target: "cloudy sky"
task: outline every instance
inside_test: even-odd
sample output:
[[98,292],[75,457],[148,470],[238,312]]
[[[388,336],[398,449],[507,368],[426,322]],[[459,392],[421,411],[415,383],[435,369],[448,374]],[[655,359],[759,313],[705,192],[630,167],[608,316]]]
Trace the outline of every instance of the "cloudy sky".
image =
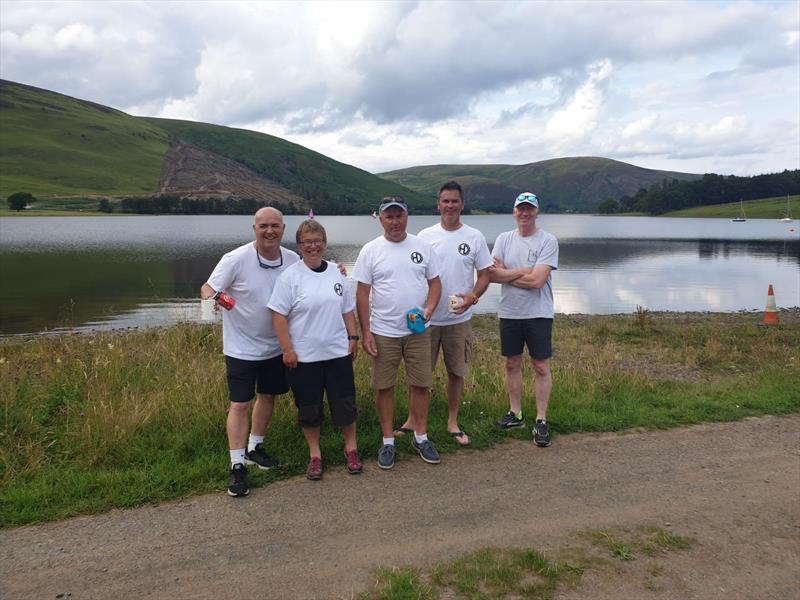
[[188,119],[257,130],[285,138],[373,172],[424,164],[451,163],[525,163],[565,156],[603,156],[650,168],[745,175],[800,168],[800,2],[601,2],[28,2],[0,0],[0,77],[107,104],[133,114]]

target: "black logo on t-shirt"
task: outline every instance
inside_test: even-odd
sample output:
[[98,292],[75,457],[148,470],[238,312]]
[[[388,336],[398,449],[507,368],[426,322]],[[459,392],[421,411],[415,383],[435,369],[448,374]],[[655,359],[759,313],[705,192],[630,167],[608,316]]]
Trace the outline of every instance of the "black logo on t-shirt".
[[415,251],[416,252],[412,252],[410,256],[412,261],[416,264],[418,264],[422,262],[423,261],[423,257],[420,253]]
[[470,250],[470,246],[466,243],[461,243],[458,247],[458,253],[465,256],[469,254]]
[[334,288],[335,293],[339,296],[343,296],[343,286],[339,283],[335,283]]

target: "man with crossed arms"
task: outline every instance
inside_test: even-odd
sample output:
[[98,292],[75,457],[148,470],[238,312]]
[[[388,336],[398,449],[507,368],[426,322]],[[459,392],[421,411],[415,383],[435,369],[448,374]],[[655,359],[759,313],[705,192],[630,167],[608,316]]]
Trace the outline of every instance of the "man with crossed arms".
[[552,388],[552,379],[549,361],[552,354],[552,332],[554,312],[554,303],[551,272],[558,268],[559,247],[556,237],[538,227],[536,221],[539,214],[539,202],[535,194],[524,192],[515,199],[513,212],[518,228],[500,234],[496,239],[492,254],[496,265],[491,271],[491,281],[502,284],[499,309],[501,353],[505,358],[507,390],[511,409],[496,423],[505,429],[525,426],[521,400],[523,384],[522,371],[522,351],[526,344],[535,370],[534,392],[537,414],[532,436],[536,445],[542,447],[550,446],[551,440],[546,420],[547,411]]

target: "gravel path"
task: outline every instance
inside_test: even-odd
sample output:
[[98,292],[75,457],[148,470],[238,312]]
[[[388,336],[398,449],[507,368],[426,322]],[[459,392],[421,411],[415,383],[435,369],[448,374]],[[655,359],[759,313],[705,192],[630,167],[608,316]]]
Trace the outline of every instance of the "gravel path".
[[0,598],[349,598],[372,585],[376,566],[410,564],[422,567],[489,545],[531,547],[553,554],[575,543],[581,529],[654,525],[697,539],[695,548],[666,559],[661,584],[648,591],[626,571],[586,573],[579,588],[563,592],[563,597],[622,598],[800,598],[800,415],[688,427],[658,432],[560,436],[549,449],[537,449],[530,442],[512,441],[485,452],[463,451],[445,456],[441,465],[431,467],[418,460],[402,461],[389,473],[369,463],[361,477],[348,476],[340,466],[318,483],[297,478],[252,491],[248,499],[230,499],[221,492],[173,503],[0,531]]

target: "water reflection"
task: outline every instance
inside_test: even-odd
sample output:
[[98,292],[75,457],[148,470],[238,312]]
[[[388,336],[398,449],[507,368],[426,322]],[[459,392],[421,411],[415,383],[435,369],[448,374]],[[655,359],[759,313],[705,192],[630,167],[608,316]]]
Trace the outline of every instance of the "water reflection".
[[[560,268],[554,275],[555,300],[557,312],[607,314],[633,311],[637,305],[654,310],[693,311],[733,311],[745,309],[763,309],[768,284],[774,283],[779,306],[800,306],[800,244],[789,241],[725,241],[607,240],[566,240],[561,243]],[[63,328],[109,328],[150,326],[199,319],[198,291],[223,253],[234,246],[217,242],[203,246],[196,244],[156,249],[112,249],[0,251],[0,264],[6,283],[0,294],[0,332],[5,335]],[[327,258],[343,262],[351,272],[361,245],[331,244]],[[481,312],[496,312],[500,286],[492,285],[477,308]]]

